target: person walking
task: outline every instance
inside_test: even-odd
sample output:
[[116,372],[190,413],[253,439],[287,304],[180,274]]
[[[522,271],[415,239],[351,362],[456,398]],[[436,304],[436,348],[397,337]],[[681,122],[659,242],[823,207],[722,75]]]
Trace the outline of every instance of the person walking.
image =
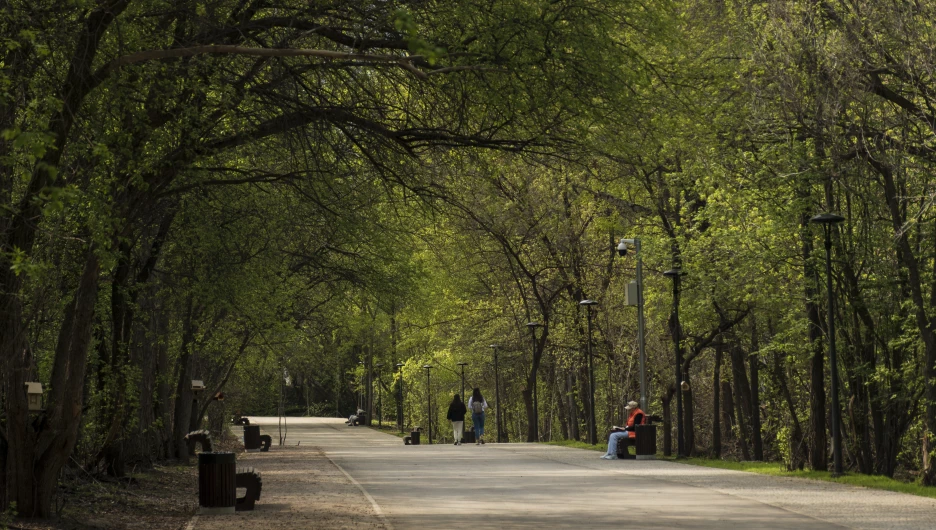
[[471,412],[472,419],[476,440],[476,445],[485,443],[483,439],[485,418],[485,412],[488,406],[478,387],[473,389],[472,394],[468,401],[468,408]]
[[461,445],[461,441],[463,438],[465,416],[467,412],[467,408],[461,400],[460,396],[457,393],[453,398],[448,410],[447,417],[452,423],[454,434],[454,445]]

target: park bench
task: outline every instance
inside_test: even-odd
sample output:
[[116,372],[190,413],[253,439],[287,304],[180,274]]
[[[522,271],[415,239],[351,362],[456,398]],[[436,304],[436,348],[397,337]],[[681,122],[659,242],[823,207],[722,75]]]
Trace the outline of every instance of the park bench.
[[198,442],[201,446],[201,452],[212,452],[212,445],[209,431],[205,430],[199,430],[197,431],[193,431],[187,434],[184,438],[184,440],[187,444],[189,454],[195,454],[195,446]]
[[235,478],[235,487],[239,489],[243,487],[246,491],[244,497],[236,497],[235,511],[249,511],[254,509],[255,502],[259,501],[261,495],[262,485],[261,474],[253,468],[239,468],[236,473]]
[[[635,437],[631,439],[622,438],[617,441],[616,452],[619,459],[655,459],[656,449],[656,426],[652,422],[663,420],[658,416],[648,416],[645,424],[636,426],[635,431]],[[635,454],[630,454],[627,447],[632,444],[635,448]],[[633,444],[629,441],[633,439]]]
[[272,440],[271,436],[265,434],[260,436],[261,447],[260,450],[262,452],[268,452],[271,446]]

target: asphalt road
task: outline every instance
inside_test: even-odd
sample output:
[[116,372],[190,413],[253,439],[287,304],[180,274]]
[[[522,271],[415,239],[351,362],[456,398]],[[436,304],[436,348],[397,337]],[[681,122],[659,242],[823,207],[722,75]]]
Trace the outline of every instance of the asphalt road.
[[[698,529],[734,527],[747,529],[908,528],[936,528],[936,500],[808,480],[777,478],[659,461],[601,460],[597,452],[533,444],[439,445],[404,446],[400,438],[363,427],[349,427],[340,419],[314,418],[288,418],[285,445],[316,445],[361,487],[390,527],[455,527],[542,528],[546,527],[687,528]],[[249,418],[266,432],[278,438],[277,418]]]

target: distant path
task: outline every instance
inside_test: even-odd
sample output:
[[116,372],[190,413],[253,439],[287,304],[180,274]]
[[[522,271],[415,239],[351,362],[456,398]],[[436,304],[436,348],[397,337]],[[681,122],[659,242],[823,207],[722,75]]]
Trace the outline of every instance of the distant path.
[[[735,529],[774,528],[828,529],[832,528],[903,529],[936,528],[936,500],[817,481],[766,476],[659,461],[603,461],[596,452],[535,444],[439,445],[404,446],[399,438],[362,427],[348,427],[338,418],[289,418],[285,455],[296,449],[320,449],[359,490],[346,485],[344,490],[359,500],[353,504],[366,510],[367,526],[406,527],[534,528],[573,527]],[[251,455],[249,463],[262,471],[265,463],[273,467],[278,454],[276,446],[270,454]],[[277,439],[276,418],[249,418]],[[276,498],[267,494],[268,476],[264,473],[264,493],[256,515],[263,513],[265,503],[278,503]],[[288,511],[302,510],[303,502],[296,498]],[[307,528],[329,526],[324,520]],[[202,524],[203,517],[195,529],[214,528]]]

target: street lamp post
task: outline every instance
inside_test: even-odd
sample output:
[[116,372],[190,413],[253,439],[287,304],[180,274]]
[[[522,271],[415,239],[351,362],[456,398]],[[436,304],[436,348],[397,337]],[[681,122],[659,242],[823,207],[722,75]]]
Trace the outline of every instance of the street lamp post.
[[403,380],[402,371],[403,363],[398,363],[395,365],[399,373],[397,414],[397,420],[401,434],[404,432],[403,403]]
[[831,261],[831,233],[835,225],[844,221],[844,217],[829,212],[812,217],[809,222],[819,224],[823,227],[826,259],[826,273],[828,302],[827,309],[829,353],[831,378],[832,417],[833,457],[833,476],[839,476],[843,475],[842,452],[842,446],[840,428],[840,416],[838,382],[837,358],[835,338],[834,307]]
[[677,410],[677,457],[685,457],[683,425],[682,388],[681,384],[683,380],[682,371],[681,330],[679,319],[680,282],[682,276],[687,274],[677,267],[664,272],[663,275],[673,279],[673,309],[674,331],[675,363]]
[[626,256],[628,244],[633,245],[637,261],[636,266],[637,299],[638,315],[638,337],[639,359],[640,407],[644,412],[648,411],[648,402],[646,368],[645,339],[643,282],[642,271],[642,257],[640,251],[640,239],[624,239],[622,238],[617,248],[619,255],[622,257]]
[[591,306],[598,305],[597,301],[587,299],[580,301],[580,306],[586,307],[587,323],[587,364],[589,375],[588,429],[588,443],[593,445],[597,444],[597,431],[595,415],[595,382],[592,349]]
[[[533,414],[532,422],[533,426],[533,441],[539,441],[538,405],[537,390],[537,378],[535,372],[534,373],[532,388]],[[535,322],[529,322],[525,325],[530,329],[532,337],[532,353],[531,364],[535,363],[536,353],[536,328],[541,327],[542,324]]]
[[378,427],[382,427],[382,415],[383,411],[382,406],[382,394],[381,385],[382,377],[381,379],[383,363],[378,363],[374,365],[377,369],[378,403],[377,411],[378,423]]
[[431,446],[432,442],[432,423],[431,400],[430,368],[431,370],[432,366],[427,364],[422,367],[426,369],[427,379],[427,391],[428,433],[428,442]]
[[463,403],[464,402],[465,384],[465,377],[464,373],[465,367],[468,363],[464,362],[459,362],[458,365],[461,366],[461,393],[460,397]]
[[[358,410],[364,410],[365,398],[365,388],[364,374],[362,374],[361,387],[361,391],[358,404]],[[363,360],[358,362],[361,365],[362,369],[366,371],[366,367]]]
[[489,347],[493,349],[495,376],[495,417],[497,436],[497,442],[502,443],[501,417],[500,413],[501,407],[499,388],[500,390],[499,379],[498,352],[499,344],[493,344]]

